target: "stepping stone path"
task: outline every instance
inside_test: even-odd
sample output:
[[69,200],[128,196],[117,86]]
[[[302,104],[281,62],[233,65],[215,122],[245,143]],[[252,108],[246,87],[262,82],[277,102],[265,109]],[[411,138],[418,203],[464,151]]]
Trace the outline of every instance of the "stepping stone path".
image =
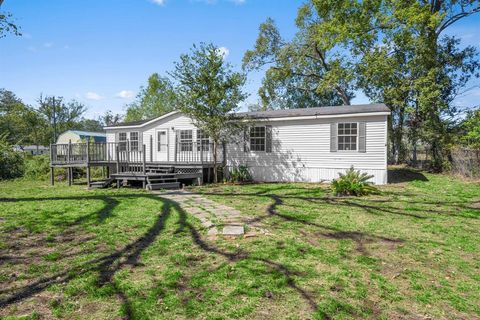
[[163,192],[152,192],[162,198],[178,203],[183,210],[199,219],[204,227],[208,229],[207,233],[210,239],[215,239],[217,235],[222,235],[226,237],[236,237],[243,236],[248,237],[256,235],[255,230],[264,231],[254,226],[249,224],[249,233],[245,234],[244,226],[248,224],[247,220],[242,215],[240,211],[230,207],[205,198],[198,194],[182,190]]

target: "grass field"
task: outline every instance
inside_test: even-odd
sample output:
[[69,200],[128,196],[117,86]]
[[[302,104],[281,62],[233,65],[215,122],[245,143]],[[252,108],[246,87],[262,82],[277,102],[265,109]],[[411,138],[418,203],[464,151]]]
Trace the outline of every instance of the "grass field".
[[135,189],[85,190],[84,186],[50,186],[45,182],[12,181],[0,183],[0,316],[5,318],[168,319],[202,318],[211,319],[247,318],[260,319],[359,319],[480,319],[480,184],[442,176],[396,170],[397,183],[382,187],[382,194],[360,198],[334,198],[326,185],[300,184],[262,184],[239,186],[221,185],[197,188],[206,197],[236,208],[267,230],[267,234],[249,238],[208,240],[199,221],[187,214],[177,203],[165,201],[144,191]]

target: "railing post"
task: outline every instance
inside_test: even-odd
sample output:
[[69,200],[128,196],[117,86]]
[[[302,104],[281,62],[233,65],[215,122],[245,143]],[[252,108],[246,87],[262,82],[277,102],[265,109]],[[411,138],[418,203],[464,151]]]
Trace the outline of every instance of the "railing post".
[[150,135],[150,162],[153,162],[153,137],[154,136]]
[[204,159],[203,156],[203,151],[204,151],[202,140],[200,140],[200,161],[203,166]]
[[116,171],[117,175],[119,173],[120,165],[119,151],[119,147],[117,144],[115,147],[116,167]]
[[54,186],[54,174],[53,157],[53,144],[50,144],[50,167],[51,175],[50,179],[51,181],[51,185]]
[[67,152],[67,163],[70,163],[71,161],[71,140],[69,140]]
[[91,181],[90,170],[90,143],[89,139],[87,139],[86,146],[86,165],[87,173],[86,171],[87,177],[87,187],[90,188]]
[[177,138],[175,142],[175,146],[174,151],[175,149],[174,156],[174,161],[176,164],[177,160],[178,148],[178,143]]
[[143,143],[142,148],[142,156],[143,160],[142,158],[143,164],[143,174],[146,175],[146,153],[145,155],[146,149],[146,147]]

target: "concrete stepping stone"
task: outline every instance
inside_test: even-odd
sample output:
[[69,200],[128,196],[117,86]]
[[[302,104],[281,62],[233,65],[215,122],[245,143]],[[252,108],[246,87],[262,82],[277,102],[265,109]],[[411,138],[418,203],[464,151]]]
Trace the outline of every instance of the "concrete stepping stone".
[[244,233],[244,228],[243,226],[233,225],[228,225],[223,227],[222,234],[225,236],[242,236]]

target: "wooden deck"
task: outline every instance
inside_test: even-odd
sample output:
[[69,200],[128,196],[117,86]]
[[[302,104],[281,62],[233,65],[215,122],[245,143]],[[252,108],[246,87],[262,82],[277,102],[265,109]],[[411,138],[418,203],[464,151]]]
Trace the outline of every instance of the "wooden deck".
[[[192,142],[175,145],[174,161],[155,161],[152,144],[148,155],[146,145],[132,147],[130,143],[123,144],[119,143],[87,143],[52,144],[50,150],[50,163],[52,174],[51,184],[54,184],[54,168],[62,168],[67,170],[68,181],[71,186],[73,182],[73,168],[78,167],[86,168],[87,181],[88,187],[105,187],[115,183],[119,187],[125,183],[141,181],[143,187],[149,189],[172,188],[179,187],[181,183],[194,182],[198,184],[205,182],[210,182],[213,175],[212,171],[214,164],[212,151],[214,147],[206,144],[198,145]],[[107,176],[105,180],[92,183],[90,167],[106,167]],[[221,152],[216,164],[221,166],[224,156]]]

